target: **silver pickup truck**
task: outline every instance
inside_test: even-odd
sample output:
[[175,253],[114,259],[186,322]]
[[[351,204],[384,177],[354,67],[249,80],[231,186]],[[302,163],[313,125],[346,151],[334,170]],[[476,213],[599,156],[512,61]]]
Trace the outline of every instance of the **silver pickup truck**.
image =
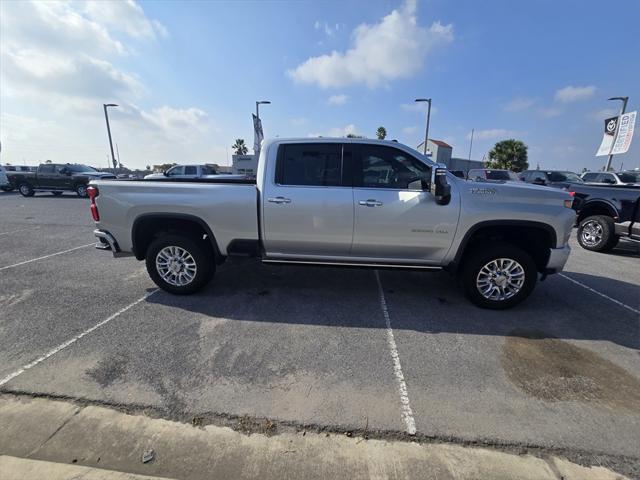
[[161,182],[139,182],[95,181],[90,184],[91,211],[96,224],[97,249],[110,250],[114,256],[134,255],[138,260],[145,260],[149,275],[160,288],[176,294],[191,294],[211,280],[216,268],[230,256],[258,256],[266,263],[285,263],[435,270],[448,270],[458,277],[469,300],[484,308],[504,309],[518,304],[530,294],[539,276],[561,271],[569,255],[568,241],[575,218],[570,195],[561,190],[511,182],[467,181],[457,178],[413,149],[396,142],[358,139],[307,139],[266,140],[261,151],[256,181],[232,179]]

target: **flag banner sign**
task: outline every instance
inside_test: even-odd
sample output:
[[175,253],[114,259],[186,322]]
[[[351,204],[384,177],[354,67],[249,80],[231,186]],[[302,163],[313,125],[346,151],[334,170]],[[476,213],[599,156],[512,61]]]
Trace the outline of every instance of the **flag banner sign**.
[[617,134],[611,154],[622,154],[627,152],[630,146],[632,140],[637,112],[638,111],[632,111],[634,112],[624,113],[620,117]]
[[616,132],[618,124],[618,117],[612,117],[604,120],[604,133],[603,137],[602,142],[595,156],[605,156],[610,154],[613,145]]
[[254,154],[259,155],[263,138],[264,138],[262,126],[260,118],[253,114],[252,113],[254,128]]

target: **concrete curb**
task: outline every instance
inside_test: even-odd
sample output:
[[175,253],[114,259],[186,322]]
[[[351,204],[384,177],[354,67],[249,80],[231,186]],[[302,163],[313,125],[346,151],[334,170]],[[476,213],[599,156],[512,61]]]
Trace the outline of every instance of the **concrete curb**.
[[[138,479],[137,475],[187,479],[203,479],[219,478],[277,480],[288,478],[322,479],[339,477],[352,479],[405,478],[466,480],[482,478],[537,480],[618,480],[626,478],[603,467],[584,467],[557,457],[540,458],[530,455],[518,455],[486,449],[446,444],[421,444],[397,441],[367,440],[331,434],[299,433],[285,433],[273,436],[259,434],[245,435],[224,427],[210,426],[198,428],[185,424],[138,415],[130,415],[102,407],[89,406],[83,407],[67,402],[38,398],[6,396],[0,396],[0,423],[3,427],[0,444],[0,470],[5,471],[3,464],[25,473],[15,478],[86,478],[91,480]],[[142,452],[154,449],[155,457],[149,464],[141,461]],[[71,469],[88,467],[76,476]],[[26,458],[30,460],[12,459],[8,456]]]
[[45,478],[48,480],[68,480],[72,479],[77,480],[172,480],[165,478],[147,476],[94,468],[77,465],[62,464],[37,460],[26,459],[8,456],[0,455],[0,470],[3,480],[41,480]]

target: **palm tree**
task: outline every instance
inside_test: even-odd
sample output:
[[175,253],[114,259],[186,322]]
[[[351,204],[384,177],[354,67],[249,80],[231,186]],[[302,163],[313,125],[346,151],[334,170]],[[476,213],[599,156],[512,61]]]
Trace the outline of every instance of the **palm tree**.
[[506,169],[518,172],[529,169],[527,147],[522,141],[513,139],[508,139],[496,143],[494,147],[489,152],[489,157],[488,168],[502,169]]
[[377,128],[376,135],[379,140],[383,140],[386,138],[387,132],[385,128],[386,127],[381,126]]
[[240,138],[238,138],[237,140],[236,138],[234,145],[232,145],[232,147],[235,151],[236,156],[237,155],[246,155],[248,151],[248,149],[246,145],[245,144],[245,140]]

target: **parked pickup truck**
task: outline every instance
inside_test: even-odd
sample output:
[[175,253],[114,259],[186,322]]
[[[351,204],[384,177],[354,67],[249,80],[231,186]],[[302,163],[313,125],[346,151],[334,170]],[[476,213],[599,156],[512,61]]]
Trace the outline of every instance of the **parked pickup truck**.
[[592,184],[574,184],[569,187],[568,192],[574,196],[573,207],[578,216],[578,241],[583,248],[594,251],[603,252],[609,251],[615,247],[621,237],[634,241],[640,242],[640,186],[624,185],[611,186]]
[[260,154],[256,182],[230,179],[184,182],[132,182],[92,181],[89,188],[98,249],[111,250],[115,256],[131,255],[145,261],[149,275],[160,288],[179,295],[196,291],[210,280],[216,268],[230,255],[258,256],[266,263],[275,263],[448,270],[456,275],[470,300],[483,308],[504,309],[518,304],[530,294],[539,276],[561,271],[569,255],[568,241],[575,218],[570,195],[564,191],[520,183],[478,182],[461,180],[413,149],[395,142],[358,139],[278,139],[265,142]]
[[46,163],[38,166],[36,172],[6,172],[12,188],[17,188],[22,195],[26,197],[31,197],[37,192],[44,191],[51,192],[55,195],[61,195],[65,191],[71,191],[76,192],[79,197],[87,197],[87,186],[90,181],[96,179],[114,179],[117,177],[112,174],[98,171],[91,167],[79,164],[62,164]]
[[153,173],[145,176],[144,180],[170,180],[179,178],[184,179],[204,178],[217,174],[215,167],[212,165],[203,164],[205,165],[176,165],[161,173]]

